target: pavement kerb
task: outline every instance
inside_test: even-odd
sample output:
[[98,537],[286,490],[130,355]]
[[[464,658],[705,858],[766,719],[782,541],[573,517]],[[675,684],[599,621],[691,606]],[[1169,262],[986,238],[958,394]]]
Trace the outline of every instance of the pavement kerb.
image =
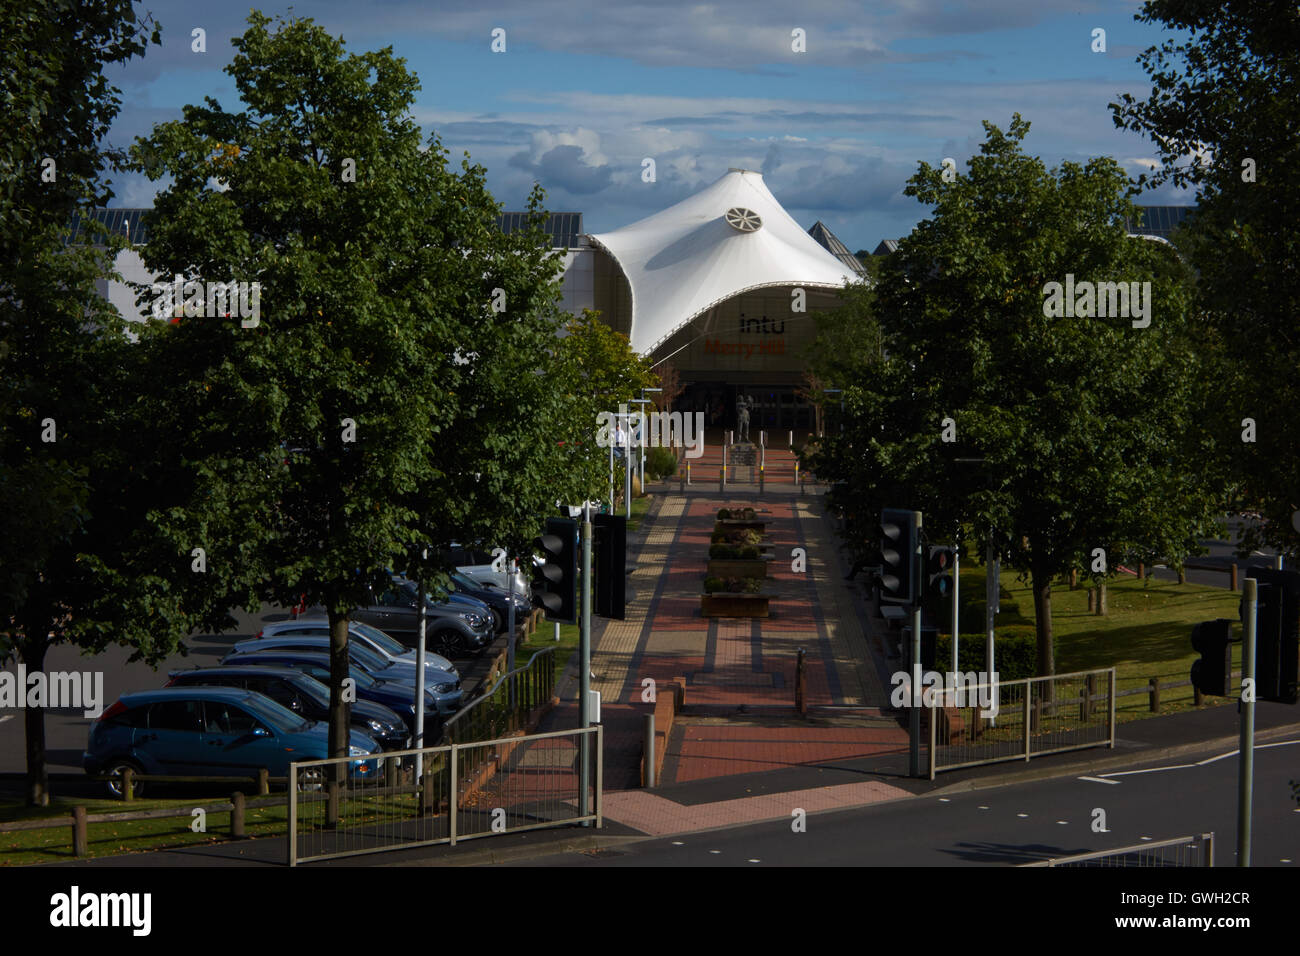
[[605,849],[656,838],[649,836],[599,836],[592,834],[584,834],[546,844],[538,844],[501,848],[491,846],[491,838],[484,839],[482,849],[461,850],[462,844],[458,844],[453,854],[435,859],[412,860],[390,863],[376,863],[377,866],[394,867],[444,866],[449,867],[490,865],[503,864],[552,855]]
[[[1174,758],[1220,747],[1237,748],[1240,744],[1240,735],[1233,735],[1169,746],[1127,751],[1109,758],[1081,761],[1065,765],[1041,766],[1037,769],[977,777],[927,791],[924,796],[938,795],[983,789],[1034,780],[1099,773],[1120,767],[1131,766],[1134,762]],[[1300,732],[1300,722],[1256,731],[1255,740],[1256,744]],[[1015,764],[1012,759],[1003,764]]]

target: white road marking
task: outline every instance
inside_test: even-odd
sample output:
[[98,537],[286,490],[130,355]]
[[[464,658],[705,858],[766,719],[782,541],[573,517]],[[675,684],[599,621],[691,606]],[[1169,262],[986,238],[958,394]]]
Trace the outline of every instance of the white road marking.
[[987,810],[990,808],[987,806],[982,805],[978,807],[978,809],[983,810]]
[[[1105,778],[1133,775],[1181,769],[1190,769],[1203,766],[1238,755],[1239,749],[1234,750],[1213,756],[1194,763],[1180,764],[1126,771],[1120,771],[1103,774],[1098,777],[1080,777],[1076,779],[1110,783],[1119,783],[1120,781],[1104,779]],[[1260,750],[1300,744],[1300,739],[1255,745],[1254,750]]]
[[757,863],[762,862],[758,859],[756,858],[752,858],[747,861],[750,863]]
[[1068,825],[1068,821],[1062,820],[1058,820],[1057,823],[1059,825]]
[[710,854],[714,854],[716,855],[721,853],[721,851],[716,849],[714,849],[709,851]]
[[1023,818],[1027,818],[1029,815],[1026,813],[1021,812],[1017,814],[1018,817]]
[[684,845],[683,841],[674,840],[674,841],[670,844],[676,846],[680,846]]
[[1,717],[0,718],[0,723],[13,719],[13,715],[6,715]]
[[940,803],[941,802],[950,802],[949,798],[938,798]]

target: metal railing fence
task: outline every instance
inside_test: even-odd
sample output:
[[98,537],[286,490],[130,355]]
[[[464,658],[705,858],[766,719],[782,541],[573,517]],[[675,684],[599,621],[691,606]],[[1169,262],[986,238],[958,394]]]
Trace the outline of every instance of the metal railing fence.
[[1131,868],[1212,867],[1214,863],[1214,833],[1210,832],[1195,836],[1143,843],[1124,847],[1021,864],[1022,867],[1110,867]]
[[[592,727],[448,745],[382,754],[382,769],[369,775],[347,772],[358,757],[305,761],[290,766],[288,862],[291,866],[310,861],[439,844],[523,830],[588,823],[602,827],[601,799],[603,790],[602,727]],[[416,778],[417,754],[424,774]]]
[[[1009,760],[1030,760],[1035,756],[1100,746],[1114,747],[1116,671],[1110,668],[1061,675],[965,685],[960,695],[949,689],[934,689],[932,699],[922,701],[929,734],[928,767],[930,780],[940,771]],[[996,716],[980,716],[991,709],[996,694]]]

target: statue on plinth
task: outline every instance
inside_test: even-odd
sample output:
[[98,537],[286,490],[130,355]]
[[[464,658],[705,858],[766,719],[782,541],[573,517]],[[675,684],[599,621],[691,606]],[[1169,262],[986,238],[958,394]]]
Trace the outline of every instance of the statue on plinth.
[[746,396],[742,395],[737,398],[737,434],[741,442],[749,442],[749,437],[748,433],[750,417],[749,410],[752,404]]

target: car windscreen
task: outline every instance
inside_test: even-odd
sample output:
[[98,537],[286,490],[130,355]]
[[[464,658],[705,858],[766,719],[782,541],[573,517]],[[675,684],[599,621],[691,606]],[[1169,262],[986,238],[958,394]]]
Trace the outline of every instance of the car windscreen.
[[297,715],[287,708],[264,696],[258,695],[239,701],[239,706],[245,708],[258,719],[264,722],[275,732],[296,733],[308,728],[313,722]]
[[375,652],[360,642],[349,640],[349,655],[352,661],[372,673],[384,670],[390,666],[388,662]]
[[363,635],[372,643],[394,657],[398,657],[406,653],[408,649],[399,642],[381,630],[369,624],[353,621],[350,626],[359,634]]

